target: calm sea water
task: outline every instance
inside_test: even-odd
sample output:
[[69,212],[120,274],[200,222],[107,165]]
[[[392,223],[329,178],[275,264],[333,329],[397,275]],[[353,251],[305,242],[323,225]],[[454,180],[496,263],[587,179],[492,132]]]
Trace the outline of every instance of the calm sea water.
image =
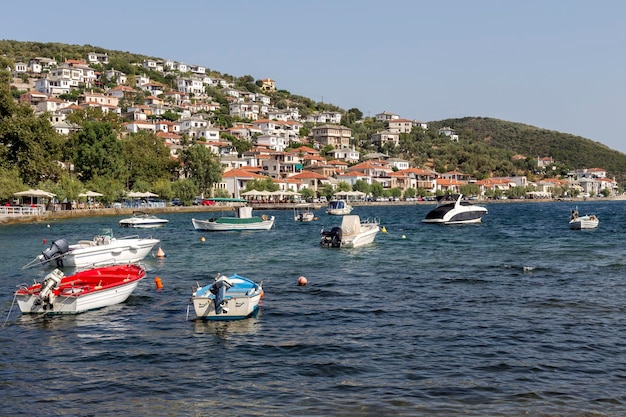
[[[479,225],[452,226],[422,225],[421,220],[432,206],[357,207],[354,212],[362,217],[379,217],[386,230],[368,247],[338,250],[318,247],[320,227],[338,225],[341,220],[318,211],[319,220],[310,224],[294,223],[291,211],[263,212],[277,216],[275,228],[269,232],[215,233],[193,231],[191,217],[208,217],[203,213],[162,215],[171,221],[165,228],[137,232],[117,227],[118,216],[0,226],[0,304],[6,324],[0,330],[0,415],[155,416],[610,416],[626,415],[626,259],[626,202],[602,201],[578,203],[581,214],[596,213],[601,219],[599,230],[569,231],[568,218],[574,203],[488,204],[489,213]],[[74,316],[34,317],[20,315],[16,304],[10,312],[16,285],[44,277],[49,268],[20,269],[57,238],[73,241],[94,236],[101,227],[113,227],[117,237],[135,234],[158,237],[167,259],[145,259],[148,276],[124,304]],[[187,317],[192,285],[208,283],[218,273],[237,273],[264,283],[265,295],[259,317],[236,322],[213,323],[193,320],[193,308]],[[296,286],[300,275],[309,278],[307,287]],[[164,288],[157,291],[153,280],[159,276]]]

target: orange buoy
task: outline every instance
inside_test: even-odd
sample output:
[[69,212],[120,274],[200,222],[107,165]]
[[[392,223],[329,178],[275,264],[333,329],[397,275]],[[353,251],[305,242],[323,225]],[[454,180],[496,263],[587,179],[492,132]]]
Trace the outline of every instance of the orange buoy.
[[159,247],[156,255],[159,258],[165,258],[166,256],[165,252],[163,251],[161,247]]
[[155,277],[154,282],[155,280],[156,288],[158,289],[162,289],[163,287],[162,281],[160,277]]
[[303,276],[300,276],[298,279],[298,285],[301,286],[306,286],[307,284],[307,278]]

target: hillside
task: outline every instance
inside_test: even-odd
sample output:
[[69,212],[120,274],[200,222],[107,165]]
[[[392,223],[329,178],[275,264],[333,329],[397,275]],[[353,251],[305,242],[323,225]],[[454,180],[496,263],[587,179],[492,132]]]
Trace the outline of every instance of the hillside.
[[626,154],[614,150],[598,142],[578,136],[540,128],[524,124],[491,118],[473,117],[466,117],[458,119],[448,119],[429,122],[429,128],[435,130],[447,126],[454,128],[463,141],[478,141],[500,149],[506,150],[532,158],[550,156],[560,165],[564,165],[570,168],[587,168],[600,167],[605,169],[621,183],[626,176]]
[[[294,107],[299,109],[301,116],[324,110],[340,111],[345,114],[342,123],[352,129],[357,147],[364,153],[381,151],[410,161],[417,166],[423,166],[439,170],[459,170],[478,178],[494,175],[523,175],[522,166],[511,164],[511,155],[520,154],[532,159],[539,157],[552,157],[561,172],[571,169],[602,167],[622,185],[626,177],[626,154],[613,150],[602,144],[585,138],[523,124],[490,118],[469,117],[428,122],[428,132],[418,132],[401,139],[401,146],[394,149],[388,147],[378,148],[371,143],[371,135],[385,129],[385,125],[372,118],[363,119],[359,109],[342,109],[329,103],[322,103],[281,90],[267,93],[278,108]],[[70,45],[58,43],[24,42],[9,40],[0,40],[0,54],[16,62],[27,62],[33,57],[51,57],[61,62],[67,59],[84,59],[89,52],[106,53],[110,59],[107,67],[117,69],[129,74],[146,74],[153,80],[172,86],[174,78],[155,71],[149,71],[137,64],[147,59],[163,59],[129,52],[110,50],[90,45]],[[211,89],[214,99],[223,104],[223,108],[212,121],[224,128],[242,120],[229,117],[227,102],[219,89]],[[221,73],[214,69],[206,69],[209,73],[232,80],[236,87],[254,92],[260,91],[254,77],[245,75],[239,77]],[[445,137],[436,138],[437,129],[447,126],[455,129],[460,138],[459,143],[452,143]],[[310,123],[304,123],[305,127],[310,128]],[[207,63],[190,63],[202,65]]]

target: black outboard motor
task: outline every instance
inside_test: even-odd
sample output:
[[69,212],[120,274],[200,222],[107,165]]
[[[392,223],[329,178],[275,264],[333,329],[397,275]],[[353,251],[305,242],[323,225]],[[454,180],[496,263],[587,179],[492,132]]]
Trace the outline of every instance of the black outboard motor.
[[53,241],[50,247],[42,252],[39,258],[42,264],[46,263],[53,259],[56,259],[57,266],[62,267],[62,256],[69,251],[69,245],[67,241],[63,239],[60,239]]
[[225,299],[226,295],[226,291],[232,287],[233,285],[226,276],[220,276],[216,281],[210,288],[210,292],[215,296],[214,303],[215,301],[215,310],[216,314],[228,314],[228,308],[225,307],[226,301]]
[[341,227],[336,226],[329,231],[322,230],[321,234],[322,238],[320,244],[322,246],[337,248],[341,246],[342,238],[342,231]]

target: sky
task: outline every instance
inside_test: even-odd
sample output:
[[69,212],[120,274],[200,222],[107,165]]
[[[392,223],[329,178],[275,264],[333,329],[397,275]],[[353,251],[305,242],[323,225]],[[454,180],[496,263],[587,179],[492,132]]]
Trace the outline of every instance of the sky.
[[25,3],[7,1],[0,16],[0,39],[89,45],[200,65],[227,75],[274,79],[277,88],[346,109],[357,108],[367,117],[385,111],[423,122],[462,117],[491,117],[585,137],[626,154],[626,136],[619,121],[626,120],[626,1],[618,0],[428,0],[263,0],[190,0],[141,2],[112,0],[103,3],[69,0],[53,4],[48,1],[31,0]]

